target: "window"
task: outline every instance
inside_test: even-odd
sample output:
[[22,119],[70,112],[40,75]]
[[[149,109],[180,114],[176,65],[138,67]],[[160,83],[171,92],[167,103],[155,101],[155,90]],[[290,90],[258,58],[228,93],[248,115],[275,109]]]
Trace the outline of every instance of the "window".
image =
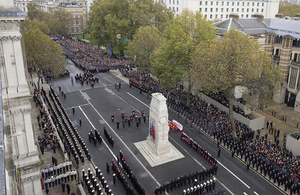
[[175,5],[175,0],[173,0],[173,5]]
[[224,3],[223,0],[221,5],[224,6]]
[[78,32],[81,32],[81,30],[78,26]]
[[216,5],[218,6],[218,1],[216,1]]
[[237,2],[237,6],[239,6],[239,2]]
[[179,0],[177,0],[177,5],[179,5]]
[[228,18],[228,14],[226,14],[226,18]]
[[77,17],[75,16],[77,15],[73,14],[73,18]]
[[252,6],[254,6],[254,2],[253,1]]
[[169,0],[169,4],[171,4],[171,0]]
[[76,20],[73,20],[73,24],[76,25]]
[[247,6],[249,6],[250,5],[248,1]]
[[239,12],[239,8],[237,8],[237,12]]
[[223,8],[221,8],[221,12],[223,12]]
[[207,12],[207,8],[205,8],[205,12]]
[[242,8],[242,12],[244,12],[244,8]]
[[254,12],[254,8],[252,8],[252,12]]
[[264,3],[262,3],[262,6],[264,6]]
[[226,12],[229,12],[229,8],[226,8]]
[[227,6],[229,6],[229,2],[227,2]]
[[247,12],[249,12],[249,8],[247,8]]
[[210,19],[212,19],[212,14],[210,14]]
[[242,2],[242,6],[244,6],[244,4],[246,3]]
[[218,14],[217,15],[216,13],[215,18],[218,18]]
[[210,12],[213,12],[213,8],[210,8]]
[[298,69],[293,67],[292,67],[290,76],[289,85],[290,88],[294,89],[295,88],[297,73],[298,73]]
[[259,11],[258,7],[256,12],[260,12]]
[[199,11],[202,12],[202,8],[199,8]]
[[76,32],[76,27],[74,27],[74,32]]
[[202,5],[202,1],[200,1],[200,5]]
[[178,11],[178,6],[176,9],[177,13]]
[[223,19],[223,14],[221,14],[221,19]]
[[209,4],[207,3],[209,2],[205,1],[205,5]]
[[69,32],[71,32],[71,28],[69,28]]
[[207,14],[205,14],[205,18],[207,18]]
[[234,2],[232,2],[232,6],[234,6]]
[[261,9],[261,12],[264,12],[264,9]]
[[232,12],[234,12],[234,8],[232,8]]
[[174,6],[173,9],[174,10],[175,10]]
[[78,14],[78,18],[80,18],[80,14]]
[[241,14],[241,18],[245,17],[243,16],[245,15]]
[[211,5],[213,5],[213,1],[211,1]]
[[218,8],[216,8],[216,12],[218,12]]
[[75,9],[73,9],[73,12],[75,12]]
[[80,24],[80,20],[78,20],[78,24]]
[[248,14],[246,14],[246,18],[248,18]]
[[258,1],[257,6],[259,6],[259,2]]

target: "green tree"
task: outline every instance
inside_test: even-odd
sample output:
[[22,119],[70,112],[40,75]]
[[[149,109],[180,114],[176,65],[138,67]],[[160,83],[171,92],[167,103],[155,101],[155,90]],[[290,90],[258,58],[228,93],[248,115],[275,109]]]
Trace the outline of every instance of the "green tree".
[[67,33],[68,31],[68,27],[72,20],[71,13],[66,10],[62,8],[57,8],[59,9],[56,9],[51,12],[50,12],[48,21],[46,23],[48,24],[49,28],[52,33]]
[[173,87],[181,81],[188,83],[187,98],[187,105],[190,106],[190,95],[192,87],[194,83],[192,79],[193,64],[192,63],[191,58],[194,54],[198,45],[201,43],[206,42],[215,38],[216,31],[215,28],[199,11],[195,12],[184,9],[181,14],[176,16],[173,22],[165,30],[163,34],[163,42],[161,46],[153,52],[151,56],[152,64],[152,72],[159,80],[163,82],[166,88]]
[[229,113],[232,129],[232,133],[236,135],[235,125],[233,115],[233,110],[234,90],[236,86],[245,87],[244,97],[248,97],[247,105],[252,106],[252,110],[259,106],[258,102],[266,102],[272,99],[272,95],[281,80],[281,76],[279,66],[274,66],[270,58],[265,51],[260,50],[259,44],[253,40],[250,39],[250,36],[232,28],[224,35],[223,39],[217,39],[199,46],[193,57],[194,67],[193,77],[195,81],[200,84],[203,90],[216,93],[219,92],[224,92],[229,100]]
[[285,16],[295,17],[297,13],[300,13],[300,5],[296,3],[292,3],[287,1],[280,1],[279,7],[279,11],[278,12],[283,14]]
[[154,26],[148,26],[144,27],[140,27],[137,31],[133,38],[132,42],[128,44],[128,56],[138,65],[139,69],[147,73],[151,70],[150,56],[151,52],[155,50],[156,48],[160,46],[162,38],[161,37],[159,30]]
[[43,12],[40,8],[38,4],[35,3],[37,2],[31,2],[27,4],[28,13],[27,16],[29,18],[32,20],[38,20],[42,21],[45,20],[43,21],[47,20],[45,18],[47,14],[48,13]]
[[122,55],[125,49],[125,45],[121,41],[117,41],[116,35],[120,34],[123,39],[127,39],[131,40],[133,36],[139,27],[142,26],[152,25],[157,26],[161,32],[169,23],[169,19],[173,17],[170,11],[159,3],[155,3],[154,1],[150,0],[97,0],[93,2],[89,16],[88,28],[95,39],[97,39],[98,45],[108,47],[111,45],[113,46],[113,52],[115,49],[119,50]]
[[53,41],[42,31],[48,31],[44,29],[45,25],[44,22],[35,21],[37,20],[32,21],[28,19],[28,21],[24,22],[24,30],[25,50],[27,59],[29,64],[36,72],[38,76],[38,89],[40,85],[40,80],[43,76],[47,75],[51,75],[56,77],[62,74],[65,70],[65,66],[66,62],[65,57],[61,49],[60,44]]

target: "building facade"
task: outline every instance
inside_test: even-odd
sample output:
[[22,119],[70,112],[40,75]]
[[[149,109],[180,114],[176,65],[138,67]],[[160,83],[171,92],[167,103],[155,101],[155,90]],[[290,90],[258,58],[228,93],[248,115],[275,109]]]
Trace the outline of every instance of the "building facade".
[[68,26],[68,33],[71,34],[81,34],[83,33],[82,30],[83,29],[86,16],[86,9],[78,4],[76,5],[67,5],[64,7],[62,8],[71,13],[71,16],[72,18]]
[[228,19],[213,24],[217,27],[217,34],[221,36],[225,32],[231,28],[236,28],[248,34],[260,44],[263,49],[265,49],[276,65],[280,66],[281,71],[283,78],[280,89],[274,97],[274,101],[278,103],[285,103],[289,106],[294,107],[294,111],[300,112],[300,18],[291,18],[285,17],[284,19],[282,14],[276,14],[276,18],[264,18],[262,14],[254,14],[252,18],[239,18],[239,14],[231,14]]
[[239,0],[162,0],[166,5],[169,9],[173,10],[175,14],[180,14],[184,8],[187,8],[194,11],[201,11],[206,18],[210,20],[217,19],[225,19],[229,18],[230,13],[236,13],[240,15],[240,18],[250,18],[256,13],[260,13],[267,17],[275,17],[275,14],[278,13],[279,4],[279,0],[249,0],[247,1],[243,0],[237,1]]

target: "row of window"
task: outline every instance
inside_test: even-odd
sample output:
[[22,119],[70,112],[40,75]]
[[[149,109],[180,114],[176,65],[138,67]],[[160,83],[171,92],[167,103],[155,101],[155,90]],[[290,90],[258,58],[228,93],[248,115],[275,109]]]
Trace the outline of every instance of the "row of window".
[[299,90],[300,88],[300,73],[298,76],[298,82],[297,80],[297,76],[299,69],[294,67],[290,67],[290,74],[289,87],[293,89],[295,89],[296,85],[296,81],[297,83],[297,90]]
[[[204,12],[207,12],[208,10],[208,8],[206,8],[205,7]],[[217,8],[215,8],[215,12],[217,12],[220,10]],[[238,8],[236,8],[236,12],[238,12],[241,10]],[[246,10],[243,8],[242,7],[241,12],[243,12]],[[259,12],[259,8],[257,8],[256,10],[257,14]],[[235,9],[233,8],[232,7],[231,12],[234,12]],[[250,9],[248,8],[247,7],[246,12],[249,12]],[[213,12],[213,8],[210,8],[210,12]],[[229,8],[226,8],[226,12],[229,12]],[[225,11],[224,10],[224,8],[221,8],[221,12]],[[253,7],[251,11],[254,12],[255,9]],[[199,8],[199,11],[202,12],[202,8]],[[264,9],[261,9],[261,12],[264,12]]]
[[[244,18],[245,15],[245,18],[249,18],[249,14],[243,15],[245,14],[241,14],[241,18]],[[210,14],[209,17],[209,19],[213,19],[213,14]],[[220,19],[223,19],[223,14],[220,14]],[[215,14],[215,18],[214,19],[218,18],[218,14]],[[229,16],[229,14],[224,15],[226,16],[227,19]],[[206,19],[208,16],[206,13],[205,15]],[[251,14],[250,17],[253,17],[253,14]]]
[[[76,18],[76,14],[73,14],[73,18]],[[77,17],[80,18],[80,14],[78,14]]]
[[[73,12],[77,12],[75,11],[80,12],[80,9],[75,10],[74,8],[72,11]],[[69,10],[68,8],[68,12],[71,12],[70,8]]]
[[81,32],[81,28],[77,27],[71,28],[70,26],[69,31],[69,33],[72,33]]
[[[173,0],[173,5],[175,5],[175,0]],[[179,5],[179,0],[177,0],[177,5]],[[169,4],[171,4],[171,0],[169,0]],[[165,2],[166,4],[166,1]]]
[[[236,3],[237,6],[240,6],[240,2],[235,2],[231,2],[231,5],[234,6],[235,6],[235,3]],[[264,3],[262,3],[260,4],[258,1],[256,5],[259,6],[261,5],[263,7],[264,5]],[[215,2],[217,7],[219,5],[219,1],[218,1]],[[214,5],[214,1],[209,1],[211,2],[210,5]],[[244,6],[245,6],[245,2],[241,2],[241,5]],[[225,2],[224,4],[224,0],[223,2],[222,0],[221,5],[224,6]],[[205,1],[205,5],[208,5],[208,1]],[[250,2],[247,2],[247,6],[250,6]],[[230,2],[229,2],[226,3],[228,7],[230,4]],[[252,6],[255,6],[255,4],[256,3],[252,2]],[[200,1],[200,5],[202,5],[202,1]]]
[[73,20],[73,24],[76,25],[76,24],[80,24],[80,20],[77,20],[77,23],[76,20]]

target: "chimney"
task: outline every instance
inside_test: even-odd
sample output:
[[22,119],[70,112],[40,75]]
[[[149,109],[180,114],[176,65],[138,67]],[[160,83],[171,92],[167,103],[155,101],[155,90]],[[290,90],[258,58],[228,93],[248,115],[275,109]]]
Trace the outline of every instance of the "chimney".
[[254,18],[258,18],[262,23],[264,20],[264,15],[260,13],[256,13],[253,15]]
[[233,18],[236,22],[239,22],[239,15],[236,13],[230,13],[229,18]]
[[296,17],[300,17],[300,13],[298,13],[294,16]]
[[277,13],[275,16],[275,18],[284,18],[284,17],[282,13]]

